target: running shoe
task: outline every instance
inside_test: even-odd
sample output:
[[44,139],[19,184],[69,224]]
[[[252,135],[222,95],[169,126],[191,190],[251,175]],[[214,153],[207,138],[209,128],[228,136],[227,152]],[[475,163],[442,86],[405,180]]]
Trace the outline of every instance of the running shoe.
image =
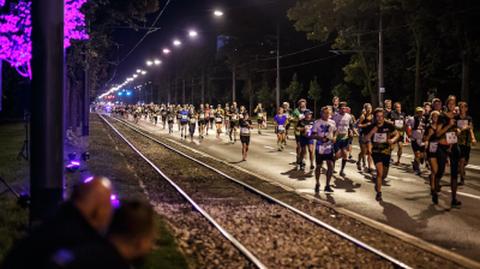
[[376,198],[375,199],[380,202],[381,201],[383,201],[382,197],[382,193],[381,192],[377,192],[376,194]]
[[320,184],[316,183],[318,184],[316,184],[314,189],[315,193],[319,193],[320,191]]
[[324,189],[325,192],[329,192],[330,193],[334,192],[332,188],[328,185],[328,187],[327,185]]
[[459,201],[455,199],[453,200],[452,200],[451,204],[452,208],[456,208],[460,206],[461,206],[462,203]]

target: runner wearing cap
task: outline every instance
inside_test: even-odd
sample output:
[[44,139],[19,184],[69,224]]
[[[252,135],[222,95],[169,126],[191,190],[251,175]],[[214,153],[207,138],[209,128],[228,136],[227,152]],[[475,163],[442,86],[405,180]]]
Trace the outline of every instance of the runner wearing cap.
[[305,110],[303,115],[304,115],[303,119],[299,120],[299,121],[296,127],[296,131],[300,134],[298,139],[300,147],[300,154],[298,159],[297,157],[297,170],[305,170],[305,164],[304,160],[306,156],[307,149],[308,149],[310,162],[310,169],[313,170],[314,168],[313,159],[313,145],[314,139],[310,138],[314,122],[313,117],[313,113],[309,110]]

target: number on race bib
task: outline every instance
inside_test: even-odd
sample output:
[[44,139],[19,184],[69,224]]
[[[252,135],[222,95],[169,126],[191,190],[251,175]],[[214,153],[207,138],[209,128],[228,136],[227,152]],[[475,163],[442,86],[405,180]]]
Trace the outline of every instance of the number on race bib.
[[218,117],[216,118],[216,122],[221,122],[222,120],[222,118]]
[[403,120],[395,120],[395,122],[394,122],[396,127],[399,128],[403,128],[404,123]]
[[185,114],[181,115],[182,120],[183,119],[187,119],[188,118],[187,115],[183,115]]
[[204,114],[200,114],[200,119],[204,119],[205,117],[205,115]]
[[278,125],[278,130],[280,131],[284,131],[285,130],[285,126],[281,125]]
[[416,140],[421,140],[423,136],[423,134],[422,130],[414,130],[412,134],[412,137]]
[[250,129],[245,127],[241,127],[243,128],[240,128],[240,133],[243,134],[249,134],[250,133]]
[[330,143],[326,144],[323,144],[317,145],[317,149],[319,154],[328,154],[332,153],[332,144]]
[[436,153],[438,148],[438,142],[430,142],[429,147],[429,152],[432,153]]
[[457,136],[455,132],[447,132],[446,135],[446,139],[448,144],[454,144],[458,142],[458,140]]
[[387,134],[385,133],[375,133],[374,136],[373,142],[378,143],[386,143],[387,141]]
[[468,120],[457,120],[457,127],[461,129],[462,129],[468,126]]

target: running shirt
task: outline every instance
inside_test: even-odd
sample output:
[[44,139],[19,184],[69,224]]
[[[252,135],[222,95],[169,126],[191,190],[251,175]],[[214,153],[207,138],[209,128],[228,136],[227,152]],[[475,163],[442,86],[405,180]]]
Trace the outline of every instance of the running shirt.
[[411,140],[412,142],[416,142],[419,146],[423,144],[423,139],[425,128],[425,126],[424,117],[415,115],[412,119],[408,121],[407,125],[411,127],[412,129]]
[[307,120],[304,118],[298,122],[297,127],[304,128],[306,128],[302,131],[299,131],[301,136],[304,137],[308,137],[312,134],[313,126],[315,121],[313,119],[309,120]]
[[250,126],[252,125],[252,121],[250,119],[246,120],[245,119],[241,119],[239,120],[240,132],[240,136],[250,136]]
[[[466,130],[461,131],[459,135],[458,136],[458,144],[461,145],[467,146],[471,146],[471,142],[470,129],[466,129]],[[469,126],[472,122],[472,117],[470,116],[460,117],[462,116],[458,115],[455,118],[457,126],[460,130],[464,128]]]
[[285,126],[288,119],[288,116],[284,114],[280,115],[278,115],[278,114],[274,116],[274,121],[276,122],[277,126],[283,126],[283,127]]
[[389,118],[394,125],[397,131],[402,132],[404,131],[406,116],[405,118],[405,113],[401,112],[399,113],[395,110],[391,112]]
[[395,131],[396,130],[394,125],[390,123],[385,121],[381,126],[375,126],[377,127],[377,131],[373,134],[371,138],[372,146],[372,153],[388,155],[392,154],[391,153],[392,149],[389,143],[388,144],[388,139],[390,139],[392,135]]
[[369,123],[371,124],[367,126],[362,128],[359,128],[359,131],[360,135],[367,135],[370,131],[373,125],[373,115],[371,112],[369,115],[363,114],[361,115],[359,120],[359,124],[364,125],[365,125]]
[[[452,126],[439,138],[441,139],[445,139],[449,145],[452,144],[456,144],[458,141],[457,132],[456,134],[457,128],[457,124],[456,124]],[[438,120],[440,124],[444,127],[448,125],[451,118],[444,112],[443,111],[440,115]]]
[[204,123],[204,121],[208,118],[206,112],[204,110],[200,110],[198,116],[199,123]]
[[257,108],[256,110],[255,108],[255,112],[257,115],[257,120],[263,120],[264,118],[265,112],[264,114],[264,109],[262,108]]
[[[303,120],[305,116],[304,113],[308,110],[306,109],[302,110],[298,108],[297,108],[292,112],[291,117],[291,123],[295,124],[294,125],[294,127],[297,127],[299,123],[299,121]],[[295,128],[295,135],[298,136],[300,135],[300,131],[299,131]]]
[[329,119],[326,121],[322,119],[318,119],[320,120],[315,121],[312,131],[314,133],[318,136],[322,138],[327,138],[327,141],[323,141],[323,139],[318,139],[316,145],[316,151],[320,154],[334,154],[334,143],[333,139],[337,130],[336,126],[335,121]]
[[183,109],[179,111],[178,115],[180,122],[180,123],[185,124],[187,123],[189,119],[188,120],[189,116],[189,112],[187,110]]
[[223,109],[216,109],[215,112],[214,116],[215,120],[215,122],[219,124],[222,123],[224,115]]
[[239,120],[239,114],[238,116],[239,111],[238,108],[231,107],[229,111],[229,114],[230,120],[234,122],[238,122]]
[[336,113],[332,118],[336,125],[337,131],[337,137],[340,139],[348,139],[349,137],[350,132],[353,128],[354,120],[353,122],[353,117],[348,113],[344,113],[343,115],[339,113]]

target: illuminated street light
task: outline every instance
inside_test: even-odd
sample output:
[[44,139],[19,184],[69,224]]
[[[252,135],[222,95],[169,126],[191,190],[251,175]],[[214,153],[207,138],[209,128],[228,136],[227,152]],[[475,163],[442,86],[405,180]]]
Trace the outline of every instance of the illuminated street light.
[[136,74],[134,74],[133,77],[136,78],[139,76]]
[[146,63],[147,66],[152,66],[154,64],[151,60],[147,60]]
[[147,71],[143,71],[145,70],[141,71],[142,76],[143,75],[146,75],[147,73]]
[[173,45],[177,47],[181,45],[182,43],[180,40],[176,39],[173,41]]
[[222,17],[224,15],[223,11],[217,9],[213,11],[215,12],[213,13],[215,17]]
[[198,32],[194,30],[190,30],[188,33],[189,37],[192,38],[196,38],[198,36]]
[[167,54],[165,55],[170,54],[171,50],[167,48],[165,48],[162,50],[163,54]]
[[137,73],[141,73],[142,70],[141,69],[137,69],[136,72]]
[[162,63],[159,59],[155,59],[154,62],[154,64],[158,66],[159,65]]

